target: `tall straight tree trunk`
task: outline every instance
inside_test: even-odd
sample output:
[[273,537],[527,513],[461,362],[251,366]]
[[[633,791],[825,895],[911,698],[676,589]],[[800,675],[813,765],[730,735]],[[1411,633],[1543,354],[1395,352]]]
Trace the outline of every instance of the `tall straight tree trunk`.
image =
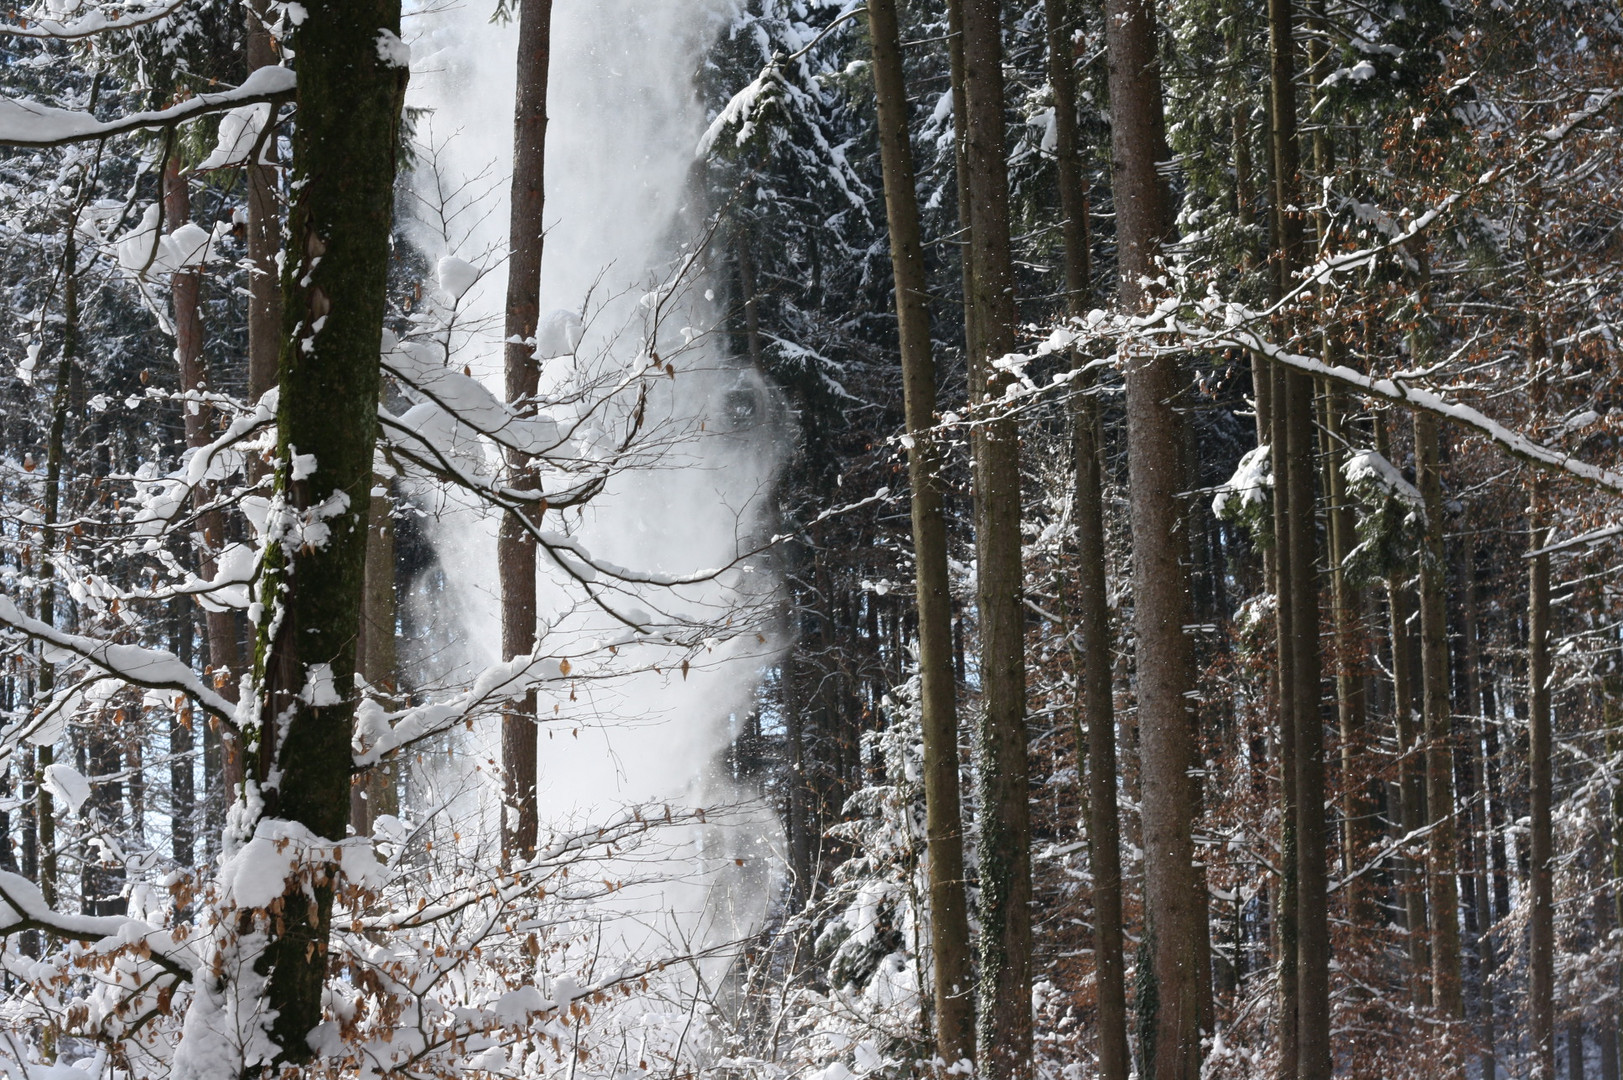
[[[1101,427],[1093,374],[1085,374],[1073,384],[1072,419],[1076,481],[1074,490],[1079,600],[1078,630],[1082,639],[1082,709],[1086,740],[1089,854],[1093,879],[1095,968],[1098,998],[1097,1071],[1102,1080],[1126,1080],[1131,1068],[1127,1031],[1117,770],[1111,671],[1111,633],[1107,585]],[[1049,82],[1053,92],[1056,123],[1056,164],[1063,221],[1067,314],[1074,319],[1086,315],[1091,287],[1091,253],[1087,190],[1080,154],[1076,108],[1075,50],[1071,38],[1072,21],[1067,0],[1045,0]]]
[[[506,400],[523,415],[534,414],[539,380],[535,337],[540,311],[540,280],[544,239],[545,150],[552,0],[523,0],[519,4],[518,44],[505,335]],[[536,697],[534,691],[504,707],[502,730],[505,809],[501,844],[505,859],[524,858],[534,852],[538,827]],[[525,523],[508,514],[501,523],[498,544],[498,565],[502,603],[502,652],[504,659],[533,652],[536,644],[536,547]],[[530,458],[511,450],[507,462],[514,488],[539,489],[539,476]]]
[[1015,420],[986,412],[1002,399],[1006,376],[990,366],[992,361],[1014,351],[1016,314],[1009,228],[1009,192],[1006,162],[1001,4],[998,0],[964,0],[961,6],[967,173],[971,223],[970,244],[974,294],[968,299],[976,336],[969,363],[971,401],[980,415],[972,436],[983,703],[977,727],[977,780],[982,819],[980,842],[980,961],[977,1008],[978,1066],[992,1080],[1029,1076],[1032,1048],[1030,973],[1031,929],[1030,831],[1025,703],[1025,666],[1019,434]]
[[1431,921],[1432,1005],[1446,1018],[1459,1021],[1464,1015],[1460,965],[1461,953],[1458,907],[1457,848],[1453,802],[1452,702],[1449,690],[1449,664],[1446,606],[1446,560],[1443,541],[1444,513],[1441,487],[1439,438],[1435,414],[1417,411],[1414,418],[1416,470],[1427,520],[1420,568],[1422,683],[1426,746],[1426,789],[1429,832],[1428,905]]
[[[208,444],[215,434],[214,412],[205,399],[211,387],[203,356],[204,332],[201,316],[202,273],[194,269],[182,269],[171,274],[171,294],[175,332],[175,352],[182,394],[197,398],[181,403],[186,446],[192,450]],[[242,661],[238,640],[239,616],[235,611],[206,608],[204,616],[213,682],[227,700],[236,701]],[[221,510],[210,508],[216,493],[211,484],[198,487],[194,497],[201,543],[196,555],[196,572],[202,580],[212,580],[217,574],[216,556],[225,544],[225,523]],[[172,232],[191,221],[188,181],[182,176],[179,155],[170,155],[164,170],[164,214],[166,230]]]
[[[1554,926],[1552,869],[1553,847],[1552,820],[1552,727],[1550,693],[1551,663],[1549,648],[1551,621],[1549,555],[1540,552],[1528,558],[1528,680],[1529,726],[1528,777],[1530,824],[1530,896],[1529,995],[1532,1076],[1537,1080],[1555,1080]],[[1529,515],[1529,551],[1539,552],[1548,545],[1551,532],[1544,479],[1536,474],[1530,482]]]
[[[40,620],[52,627],[57,625],[56,562],[53,554],[58,544],[66,429],[74,368],[78,349],[78,289],[77,246],[72,223],[67,230],[62,263],[63,297],[63,333],[47,441],[40,567]],[[55,905],[58,895],[59,873],[53,799],[42,779],[54,761],[54,745],[40,745],[34,755],[34,785],[37,838],[37,881],[46,905]],[[48,702],[55,688],[55,665],[41,654],[36,687],[37,699]]]
[[[1329,452],[1326,498],[1328,502],[1336,653],[1336,686],[1343,795],[1343,865],[1346,875],[1356,872],[1376,847],[1379,794],[1371,776],[1364,648],[1362,633],[1365,608],[1359,592],[1346,580],[1343,564],[1357,543],[1355,517],[1344,474],[1352,434],[1347,424],[1346,392],[1330,386],[1325,396],[1326,441]],[[1373,930],[1381,920],[1375,885],[1367,874],[1349,881],[1348,910],[1355,925]],[[1339,348],[1326,361],[1342,362]]]
[[[1394,736],[1399,758],[1396,798],[1397,808],[1396,824],[1399,837],[1414,835],[1423,827],[1424,808],[1423,773],[1417,756],[1419,741],[1414,722],[1414,675],[1410,623],[1414,608],[1403,567],[1391,568],[1386,579],[1392,678]],[[1410,855],[1401,856],[1402,873],[1397,877],[1412,978],[1417,984],[1428,967],[1425,901],[1422,869]],[[1392,453],[1386,419],[1376,420],[1376,451],[1390,460]]]
[[1274,572],[1277,673],[1275,677],[1279,720],[1278,749],[1280,785],[1280,866],[1275,931],[1277,951],[1276,1021],[1279,1049],[1278,1080],[1296,1080],[1300,1059],[1300,961],[1299,822],[1298,734],[1295,655],[1298,642],[1295,626],[1296,564],[1290,549],[1294,520],[1291,503],[1297,492],[1289,462],[1292,390],[1290,372],[1276,364],[1271,372],[1270,440],[1275,460],[1274,507]]
[[[250,268],[248,285],[249,391],[251,400],[257,400],[275,384],[282,332],[282,299],[276,260],[281,245],[275,169],[256,159],[246,164],[248,200],[247,244]],[[245,65],[249,73],[277,63],[276,49],[267,25],[267,0],[250,0],[244,5],[246,24]],[[261,466],[257,459],[249,460],[250,477],[257,479]]]
[[1327,893],[1327,830],[1324,805],[1325,777],[1324,727],[1320,712],[1321,695],[1314,479],[1313,382],[1307,375],[1291,375],[1287,452],[1290,462],[1290,556],[1292,564],[1293,717],[1296,727],[1298,942],[1298,1077],[1302,1080],[1328,1080],[1331,1073],[1329,977],[1330,952]]
[[[1280,574],[1279,610],[1290,609],[1288,621],[1281,619],[1281,638],[1290,637],[1289,657],[1280,659],[1289,687],[1290,708],[1281,725],[1294,728],[1294,768],[1282,769],[1282,782],[1288,786],[1293,772],[1295,788],[1287,816],[1294,816],[1294,842],[1281,853],[1287,863],[1294,861],[1296,876],[1295,985],[1289,989],[1281,978],[1282,1011],[1295,1007],[1295,1062],[1289,1061],[1288,1046],[1281,1055],[1281,1072],[1291,1069],[1300,1080],[1328,1080],[1331,1069],[1329,1037],[1329,952],[1324,791],[1325,778],[1320,669],[1315,504],[1315,453],[1313,387],[1311,376],[1286,370],[1276,384],[1274,405],[1277,432],[1282,424],[1284,439],[1276,439],[1276,492],[1287,490],[1276,558],[1289,565],[1289,574]],[[1273,171],[1282,293],[1291,287],[1294,273],[1305,262],[1295,68],[1294,12],[1291,0],[1268,0]]]
[[1466,710],[1469,716],[1470,745],[1468,769],[1472,791],[1471,840],[1474,881],[1474,911],[1477,927],[1477,949],[1479,968],[1480,1026],[1480,1065],[1483,1078],[1496,1077],[1496,1033],[1494,979],[1497,963],[1494,941],[1490,875],[1492,822],[1489,809],[1491,797],[1483,748],[1483,731],[1488,721],[1485,715],[1478,624],[1475,544],[1468,540],[1458,546],[1461,601],[1461,628],[1466,681]]
[[[196,742],[193,724],[196,713],[188,707],[174,713],[170,720],[169,744],[170,760],[170,787],[171,855],[178,867],[188,870],[196,868],[196,822],[195,817],[196,791],[193,753]],[[193,662],[193,637],[192,604],[188,598],[178,598],[170,602],[170,645],[177,658],[189,668]]]
[[921,693],[936,1054],[948,1067],[974,1055],[974,1019],[959,783],[958,728],[953,662],[951,601],[940,449],[934,434],[936,387],[930,332],[926,270],[921,239],[900,42],[895,0],[869,0],[868,11],[901,360],[908,451]]
[[[274,160],[275,138],[268,140],[262,153],[246,163],[248,284],[248,390],[250,401],[259,401],[277,382],[284,327],[281,276],[277,261],[281,251],[281,217],[276,168],[261,159]],[[223,810],[243,781],[243,749],[237,736],[210,717],[204,719],[205,790],[217,793],[209,801],[209,845],[223,820]],[[278,50],[266,21],[270,16],[268,0],[248,0],[243,4],[245,24],[245,65],[247,73],[278,64]],[[245,466],[249,482],[263,481],[270,468],[259,455],[250,455]],[[224,788],[223,798],[216,785]],[[211,663],[220,663],[211,655]]]
[[[1623,783],[1613,781],[1609,796],[1610,832],[1609,859],[1612,879],[1611,894],[1613,927],[1623,931]],[[1602,1028],[1603,1080],[1616,1080],[1620,1072],[1619,1059],[1623,1057],[1623,962],[1616,968],[1614,990],[1617,996],[1608,1012],[1611,1024]],[[1614,661],[1613,669],[1603,680],[1603,713],[1606,732],[1606,750],[1608,758],[1615,760],[1623,750],[1623,677]]]
[[949,39],[948,47],[954,129],[954,159],[957,215],[959,232],[960,271],[963,303],[966,358],[975,355],[979,347],[976,314],[971,299],[974,295],[974,267],[969,245],[973,208],[970,193],[964,66],[963,0],[947,0]]
[[[1197,762],[1197,723],[1191,699],[1195,684],[1190,644],[1185,633],[1191,609],[1191,590],[1178,496],[1184,482],[1182,422],[1174,404],[1182,389],[1182,374],[1170,356],[1129,356],[1125,369],[1140,752],[1147,970],[1141,975],[1138,1002],[1142,1078],[1146,1080],[1194,1080],[1200,1073],[1200,1023],[1211,989],[1201,985],[1200,921],[1206,918],[1206,902],[1193,866],[1193,823],[1200,800],[1191,771]],[[1168,158],[1153,7],[1133,0],[1107,0],[1105,10],[1112,125],[1112,182],[1117,220],[1120,307],[1128,313],[1143,312],[1154,300],[1145,283],[1157,277],[1156,259],[1172,230],[1171,198],[1157,165]]]
[[[293,35],[299,67],[288,255],[283,273],[285,331],[280,360],[276,487],[291,517],[321,518],[329,531],[321,543],[272,542],[265,553],[260,591],[265,610],[255,653],[258,722],[246,732],[252,775],[262,795],[261,827],[281,819],[328,843],[343,839],[348,819],[357,640],[362,603],[380,384],[379,356],[385,308],[399,122],[409,71],[390,60],[396,51],[379,47],[400,30],[400,0],[355,0],[345,5],[313,5]],[[336,865],[309,866],[286,882],[281,914],[255,967],[267,980],[263,999],[276,1052],[272,1063],[245,1062],[248,1075],[312,1060],[308,1033],[320,1022]],[[314,470],[293,470],[294,454],[311,457]]]

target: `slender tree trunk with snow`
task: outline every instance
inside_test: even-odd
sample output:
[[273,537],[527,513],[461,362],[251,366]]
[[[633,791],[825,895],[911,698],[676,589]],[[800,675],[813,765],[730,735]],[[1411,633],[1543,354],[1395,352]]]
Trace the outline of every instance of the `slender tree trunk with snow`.
[[[518,6],[518,48],[505,331],[505,373],[507,401],[522,415],[533,415],[539,380],[535,338],[540,311],[540,280],[544,240],[545,151],[552,0],[521,0]],[[532,692],[505,707],[502,729],[504,783],[503,854],[508,859],[523,859],[534,851],[538,829],[536,695]],[[498,565],[502,602],[502,652],[504,659],[531,653],[536,645],[536,546],[524,523],[510,515],[503,518],[498,539]],[[532,461],[520,452],[507,452],[510,483],[518,489],[539,489],[539,476]]]
[[[59,530],[66,429],[72,383],[79,344],[77,244],[72,223],[67,231],[62,264],[63,306],[63,332],[48,430],[41,538],[39,620],[54,628],[57,623],[57,567],[54,552],[60,544]],[[42,780],[54,761],[54,744],[39,745],[34,756],[38,883],[46,905],[55,905],[58,896],[59,872],[53,797]],[[55,666],[42,652],[36,684],[37,699],[48,702],[55,688]]]
[[1552,795],[1552,727],[1550,693],[1551,662],[1549,645],[1551,622],[1549,554],[1540,552],[1549,544],[1551,533],[1544,478],[1535,474],[1530,483],[1529,508],[1528,611],[1528,781],[1530,825],[1529,989],[1531,1075],[1537,1080],[1556,1080],[1555,1027],[1553,870]]
[[908,446],[922,716],[936,1055],[948,1066],[974,1055],[974,1020],[959,784],[958,727],[952,646],[951,601],[940,448],[934,435],[936,383],[930,335],[926,268],[921,240],[903,68],[895,0],[869,0],[868,12],[898,328]]
[[[255,659],[258,721],[245,732],[250,771],[263,802],[261,825],[280,818],[328,843],[343,839],[348,823],[357,640],[363,596],[380,382],[379,356],[386,299],[399,119],[410,69],[399,64],[400,0],[357,0],[344,6],[312,5],[293,36],[299,67],[288,255],[282,275],[285,327],[280,363],[276,489],[290,534],[273,539],[265,554],[260,594],[264,606]],[[318,865],[288,879],[277,922],[255,967],[267,978],[265,1007],[275,1013],[268,1032],[278,1049],[272,1068],[311,1061],[308,1034],[321,1020],[336,866]]]
[[1473,790],[1464,801],[1474,809],[1469,818],[1473,885],[1473,912],[1476,922],[1479,971],[1480,1066],[1484,1077],[1496,1077],[1496,1032],[1494,976],[1498,962],[1494,942],[1489,865],[1491,854],[1489,839],[1493,828],[1488,801],[1496,795],[1490,791],[1482,745],[1486,719],[1482,683],[1482,657],[1480,648],[1476,580],[1476,553],[1474,543],[1470,539],[1458,546],[1458,576],[1461,596],[1460,627],[1466,686],[1466,709],[1470,742],[1466,775]]

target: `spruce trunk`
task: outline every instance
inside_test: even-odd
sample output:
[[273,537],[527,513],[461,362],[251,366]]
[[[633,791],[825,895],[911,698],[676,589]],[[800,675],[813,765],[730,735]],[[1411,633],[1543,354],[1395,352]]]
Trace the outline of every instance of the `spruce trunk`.
[[[1095,968],[1098,997],[1097,1039],[1098,1073],[1101,1080],[1126,1080],[1130,1070],[1126,1004],[1117,769],[1111,670],[1111,634],[1107,580],[1101,425],[1094,377],[1089,371],[1074,384],[1071,415],[1076,479],[1074,491],[1079,599],[1078,630],[1082,640],[1082,724],[1085,736],[1089,855],[1093,879]],[[1077,131],[1075,57],[1068,0],[1045,0],[1049,81],[1054,95],[1057,171],[1063,226],[1067,314],[1074,319],[1086,315],[1091,287],[1091,254],[1087,191]],[[1080,354],[1073,357],[1074,366],[1086,362]]]
[[[1139,1074],[1147,1080],[1195,1080],[1200,1071],[1200,1022],[1210,990],[1201,985],[1200,926],[1207,908],[1193,865],[1193,823],[1199,803],[1191,771],[1197,761],[1192,696],[1195,686],[1191,650],[1185,631],[1192,606],[1179,497],[1184,482],[1182,421],[1175,407],[1183,382],[1176,360],[1168,356],[1138,355],[1126,358],[1125,372],[1139,728],[1140,735],[1146,934],[1137,1005],[1142,1061]],[[1143,312],[1154,300],[1147,283],[1158,277],[1157,259],[1172,230],[1170,194],[1157,166],[1168,158],[1153,7],[1130,0],[1107,0],[1105,10],[1112,125],[1112,182],[1117,220],[1120,307],[1129,314]]]
[[1426,746],[1426,797],[1429,827],[1428,903],[1431,919],[1432,1006],[1447,1020],[1462,1020],[1464,1015],[1460,965],[1461,953],[1458,907],[1457,848],[1453,790],[1452,705],[1450,694],[1446,602],[1446,563],[1443,540],[1444,514],[1441,485],[1439,436],[1435,414],[1417,411],[1414,418],[1416,470],[1427,519],[1420,567],[1421,611],[1422,691]]
[[[1532,1076],[1537,1080],[1556,1080],[1555,1031],[1552,797],[1552,726],[1550,693],[1551,661],[1549,647],[1551,620],[1549,555],[1541,552],[1528,558],[1528,688],[1529,720],[1528,781],[1530,821],[1530,898],[1529,993]],[[1539,552],[1548,545],[1550,535],[1544,478],[1533,476],[1529,504],[1529,551]]]
[[1019,432],[1014,419],[996,412],[1007,377],[990,363],[1014,350],[1016,317],[1009,223],[1009,189],[1006,161],[1001,3],[997,0],[965,0],[962,4],[963,90],[973,293],[967,300],[976,334],[969,357],[970,394],[977,421],[972,437],[983,702],[977,723],[977,788],[981,810],[980,863],[980,960],[977,1008],[978,1066],[990,1080],[1029,1076],[1032,1048],[1031,992],[1030,831],[1025,702],[1024,629]]
[[921,240],[900,41],[895,0],[870,0],[868,11],[901,360],[908,453],[920,673],[936,1054],[947,1067],[974,1056],[974,1022],[959,783],[958,728],[953,662],[951,601],[940,449],[934,434],[936,382],[930,334],[926,271]]

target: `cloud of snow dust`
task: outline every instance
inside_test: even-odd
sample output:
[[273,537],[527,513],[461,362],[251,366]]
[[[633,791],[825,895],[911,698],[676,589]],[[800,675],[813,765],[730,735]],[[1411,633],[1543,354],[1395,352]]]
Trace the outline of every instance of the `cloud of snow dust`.
[[[578,356],[627,365],[639,354],[649,309],[646,295],[701,237],[705,210],[690,179],[705,119],[692,82],[704,49],[736,10],[731,0],[555,0],[552,37],[542,310],[586,311]],[[638,570],[682,574],[729,563],[742,541],[773,530],[769,496],[784,431],[767,387],[726,358],[723,336],[701,336],[721,318],[720,284],[692,280],[661,331],[660,353],[675,356],[676,377],[662,381],[651,410],[667,430],[689,432],[657,466],[617,476],[579,522],[578,536],[596,558]],[[409,107],[431,110],[417,119],[417,139],[429,150],[420,161],[415,190],[431,226],[419,240],[432,265],[449,255],[483,271],[477,279],[459,262],[440,269],[466,327],[453,360],[500,391],[501,349],[516,27],[489,23],[491,0],[465,0],[450,7],[433,1],[406,22],[414,57]],[[663,800],[711,806],[744,798],[715,767],[735,723],[747,713],[773,642],[753,636],[723,644],[691,667],[580,685],[574,695],[542,699],[540,777],[543,823],[589,820],[624,804]],[[724,829],[695,830],[667,870],[680,879],[622,902],[668,912],[654,932],[701,944],[758,927],[774,891],[778,828],[763,809]],[[494,514],[442,505],[428,525],[446,580],[433,618],[454,623],[452,655],[437,659],[447,679],[501,659]],[[543,647],[606,631],[602,616],[570,610],[573,593],[543,559],[540,606],[551,629]],[[714,613],[739,596],[760,597],[773,586],[764,568],[684,593],[676,608]],[[498,783],[490,777],[477,798],[487,836],[494,831]],[[756,425],[742,431],[730,415],[742,394],[757,405]],[[495,758],[494,723],[480,755]]]

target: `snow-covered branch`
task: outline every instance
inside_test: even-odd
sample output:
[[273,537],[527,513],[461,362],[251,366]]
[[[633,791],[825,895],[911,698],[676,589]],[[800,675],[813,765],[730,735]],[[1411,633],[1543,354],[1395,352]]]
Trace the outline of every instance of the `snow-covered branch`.
[[203,682],[191,668],[170,652],[136,645],[115,643],[66,632],[23,614],[10,597],[0,595],[0,623],[53,647],[70,653],[133,685],[148,689],[179,691],[189,696],[207,711],[229,725],[236,707]]
[[100,6],[71,18],[34,18],[0,24],[0,36],[12,38],[65,41],[80,41],[106,33],[139,28],[169,17],[179,11],[189,0],[170,0],[161,4],[112,5]]
[[191,962],[165,948],[161,939],[165,934],[144,921],[124,916],[95,916],[58,912],[47,904],[38,885],[17,873],[0,870],[0,937],[30,930],[38,930],[61,939],[93,944],[105,943],[114,948],[139,944],[150,951],[150,959],[168,973],[189,982],[194,971]]
[[145,129],[167,127],[208,114],[230,110],[253,103],[286,101],[292,99],[296,80],[291,68],[265,67],[252,72],[239,87],[219,92],[200,94],[166,109],[134,113],[103,122],[88,112],[58,108],[23,99],[0,99],[0,145],[35,147],[59,146],[76,142],[100,140]]

